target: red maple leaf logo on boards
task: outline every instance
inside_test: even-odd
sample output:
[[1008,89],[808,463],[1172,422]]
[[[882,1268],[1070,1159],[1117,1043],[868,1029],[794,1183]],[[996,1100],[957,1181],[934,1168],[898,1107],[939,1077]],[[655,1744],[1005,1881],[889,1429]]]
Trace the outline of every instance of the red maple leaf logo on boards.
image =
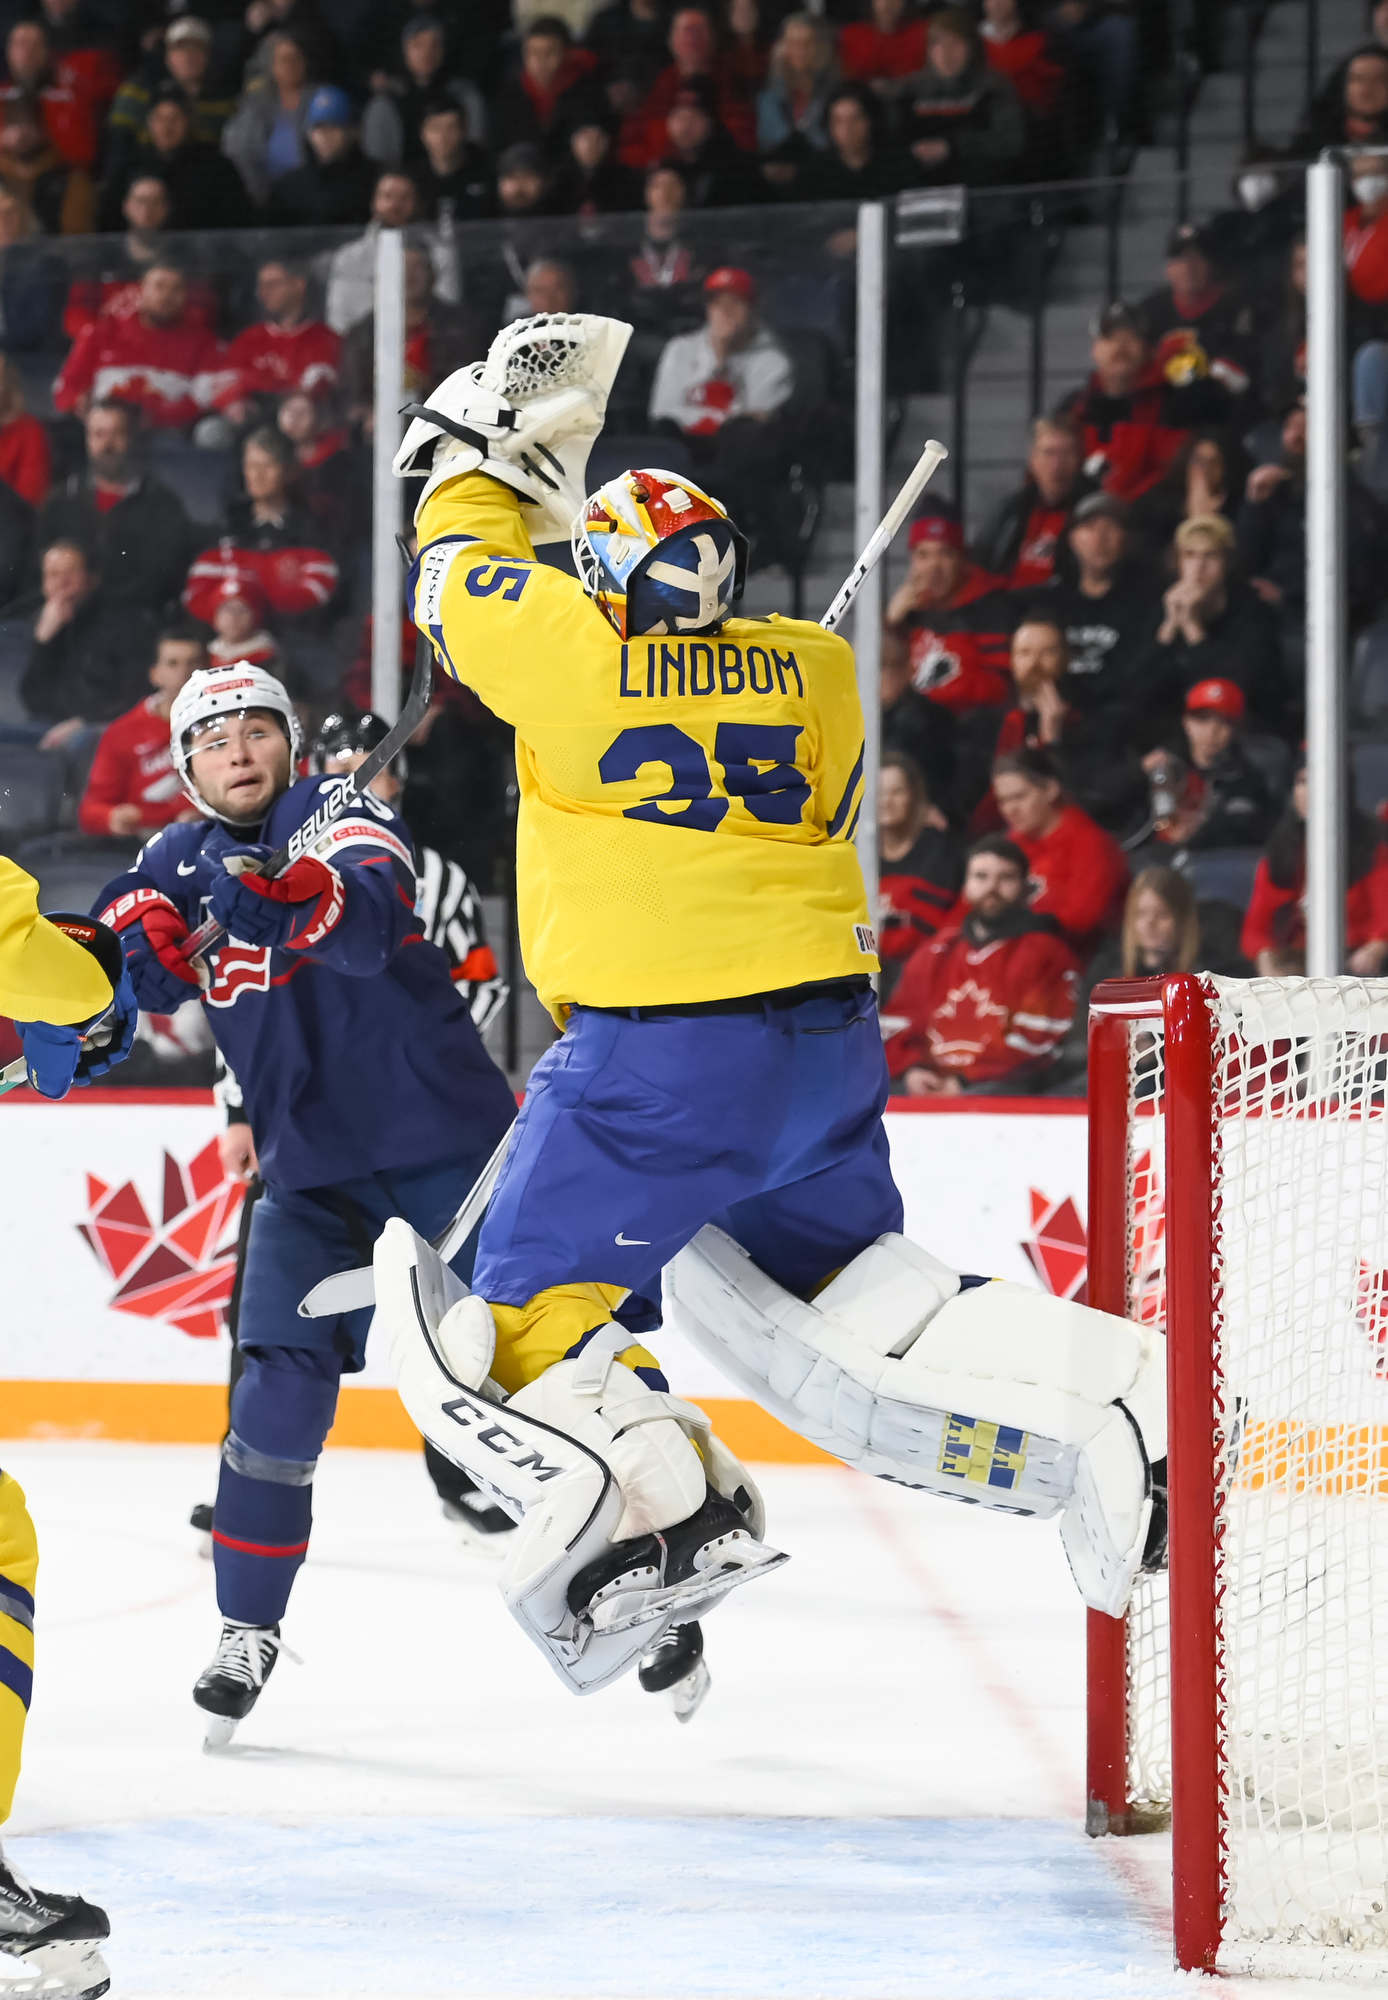
[[[1020,1246],[1048,1291],[1058,1297],[1082,1304],[1087,1302],[1087,1231],[1070,1196],[1058,1202],[1035,1188],[1029,1190],[1032,1231]],[[1132,1184],[1130,1297],[1139,1321],[1161,1325],[1165,1318],[1165,1222],[1163,1198],[1154,1155],[1146,1150],[1132,1161]]]
[[214,1138],[185,1167],[165,1151],[161,1222],[153,1223],[132,1180],[115,1188],[88,1174],[88,1217],[78,1230],[117,1286],[108,1303],[116,1310],[146,1319],[165,1321],[194,1338],[215,1338],[225,1330],[225,1313],[235,1280],[237,1223],[246,1190],[242,1183],[225,1179]]

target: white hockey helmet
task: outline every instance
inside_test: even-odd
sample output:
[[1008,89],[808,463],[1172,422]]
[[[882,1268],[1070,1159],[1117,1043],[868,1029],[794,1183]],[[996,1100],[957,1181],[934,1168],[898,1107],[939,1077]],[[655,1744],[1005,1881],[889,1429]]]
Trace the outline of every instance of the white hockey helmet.
[[281,719],[290,747],[291,775],[300,758],[302,733],[297,713],[283,683],[260,667],[245,660],[196,671],[175,697],[171,710],[171,754],[186,794],[196,809],[211,819],[217,815],[199,793],[192,779],[190,733],[197,725],[220,716],[256,710],[268,711]]
[[579,580],[621,637],[716,631],[741,596],[746,576],[748,545],[719,501],[680,474],[652,468],[626,470],[590,495],[573,523],[572,551]]

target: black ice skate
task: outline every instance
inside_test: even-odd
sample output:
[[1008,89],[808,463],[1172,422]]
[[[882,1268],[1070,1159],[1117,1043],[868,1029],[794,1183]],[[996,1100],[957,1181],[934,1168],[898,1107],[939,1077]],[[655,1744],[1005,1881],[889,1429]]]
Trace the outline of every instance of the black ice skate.
[[429,1474],[439,1498],[444,1517],[455,1527],[461,1540],[478,1553],[499,1559],[505,1552],[505,1538],[517,1525],[511,1515],[491,1501],[468,1475],[425,1440],[424,1453]]
[[703,1657],[703,1636],[699,1623],[693,1621],[669,1627],[642,1655],[637,1669],[639,1685],[648,1693],[667,1693],[677,1720],[685,1724],[692,1718],[708,1692],[712,1680]]
[[237,1724],[251,1712],[283,1649],[278,1623],[265,1628],[226,1619],[214,1658],[195,1684],[192,1699],[208,1716],[204,1746],[211,1751],[230,1743]]
[[748,1526],[746,1510],[709,1488],[701,1509],[676,1526],[620,1542],[576,1574],[567,1591],[568,1608],[577,1619],[586,1617],[597,1632],[618,1633],[649,1623],[661,1614],[677,1623],[701,1616],[732,1589],[785,1563],[787,1556],[759,1541]]
[[97,1946],[110,1935],[107,1913],[79,1897],[36,1891],[0,1851],[0,1994],[43,1996],[43,2000],[96,2000],[110,1988],[109,1973]]

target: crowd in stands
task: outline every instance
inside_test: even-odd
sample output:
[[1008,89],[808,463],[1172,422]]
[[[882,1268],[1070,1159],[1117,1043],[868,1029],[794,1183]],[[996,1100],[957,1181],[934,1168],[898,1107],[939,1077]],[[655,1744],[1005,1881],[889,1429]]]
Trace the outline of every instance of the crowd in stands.
[[[798,587],[823,479],[849,477],[854,233],[848,207],[832,229],[806,207],[947,186],[988,191],[1085,177],[1142,137],[1181,10],[1127,0],[826,0],[804,12],[781,0],[466,0],[207,0],[0,0],[0,791],[0,847],[83,841],[126,849],[186,810],[167,756],[167,712],[179,685],[203,662],[250,657],[284,675],[306,716],[370,702],[370,455],[375,417],[373,279],[380,231],[404,230],[407,393],[483,355],[496,329],[521,311],[615,310],[637,329],[610,416],[626,462],[657,459],[709,485],[752,538],[755,564],[781,564]],[[1388,162],[1353,146],[1388,144],[1388,0],[1375,0],[1362,46],[1323,80],[1289,149],[1254,148],[1234,167],[1227,207],[1172,229],[1160,283],[1140,297],[1095,301],[1090,370],[1018,440],[1015,487],[978,523],[935,503],[916,518],[884,630],[879,913],[891,1074],[912,1095],[1083,1089],[1083,995],[1114,971],[1294,969],[1304,946],[1305,258],[1300,162],[1330,143],[1352,149],[1345,255],[1355,454],[1348,518],[1356,722],[1383,735],[1388,713]],[[411,749],[406,811],[418,835],[495,891],[508,857],[508,736],[468,693],[449,686]],[[1388,767],[1350,814],[1349,968],[1388,968],[1388,869],[1377,817]],[[930,385],[934,266],[897,270],[892,379],[907,390]],[[1221,11],[1184,22],[1197,47]],[[401,673],[414,658],[415,632],[401,620]]]

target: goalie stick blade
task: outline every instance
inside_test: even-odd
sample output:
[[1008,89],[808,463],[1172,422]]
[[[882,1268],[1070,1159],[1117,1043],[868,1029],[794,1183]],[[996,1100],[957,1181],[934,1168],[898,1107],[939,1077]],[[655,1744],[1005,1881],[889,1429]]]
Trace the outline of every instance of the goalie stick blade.
[[[406,746],[426,714],[432,694],[433,656],[428,640],[420,634],[415,665],[407,698],[395,723],[357,769],[340,780],[340,790],[320,806],[266,862],[261,873],[269,879],[277,878],[355,806],[374,780]],[[187,961],[200,956],[226,934],[216,919],[210,917],[180,944],[181,954]]]

